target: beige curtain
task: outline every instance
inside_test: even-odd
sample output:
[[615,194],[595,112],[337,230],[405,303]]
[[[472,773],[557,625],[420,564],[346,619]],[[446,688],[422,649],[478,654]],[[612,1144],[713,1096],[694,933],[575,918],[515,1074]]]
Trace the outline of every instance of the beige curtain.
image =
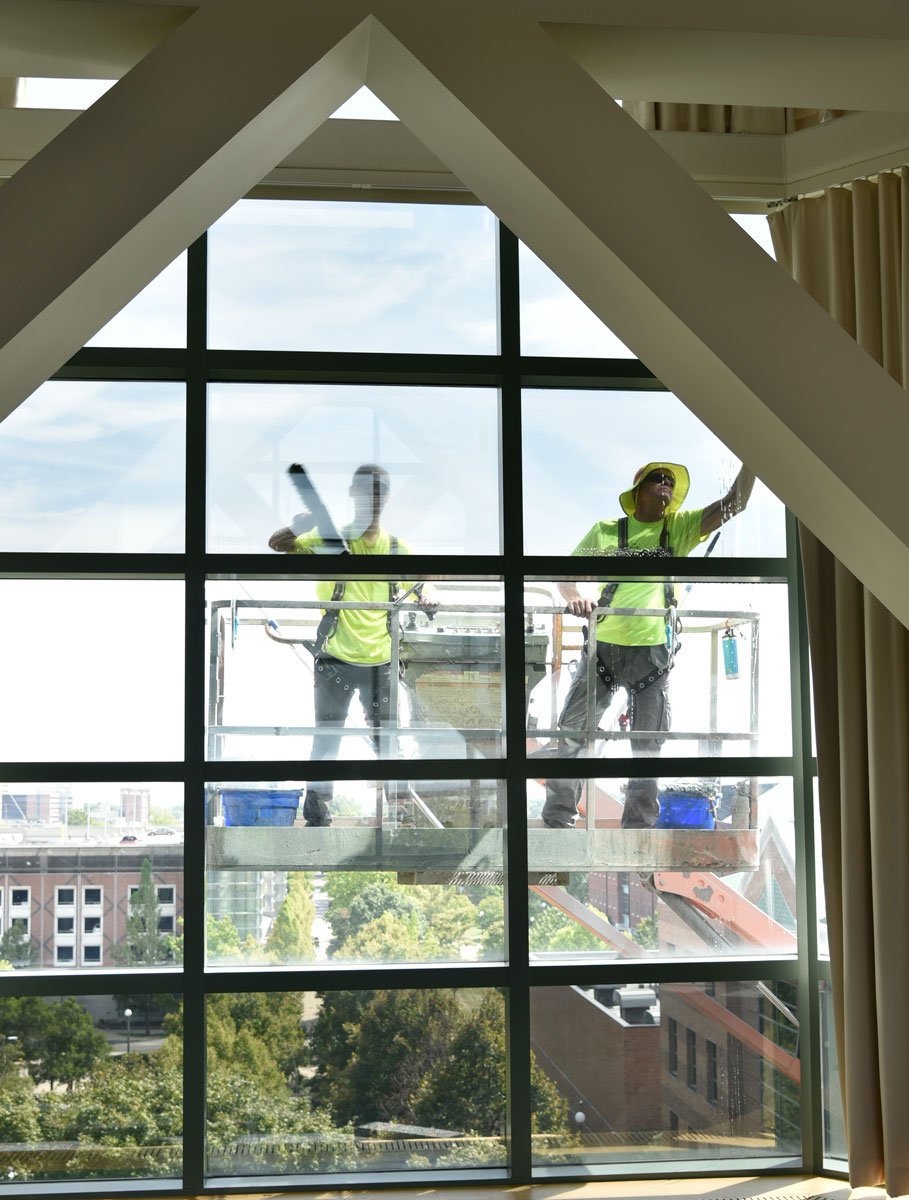
[[[823,858],[834,999],[851,1181],[854,1186],[885,1185],[891,1196],[909,1195],[909,633],[807,530],[801,530],[815,697]],[[793,202],[769,217],[778,260],[899,383],[909,386],[909,174],[908,168]]]
[[782,134],[825,123],[844,115],[846,110],[765,107],[733,105],[690,104],[632,101],[625,101],[623,107],[644,129],[683,132],[772,134]]

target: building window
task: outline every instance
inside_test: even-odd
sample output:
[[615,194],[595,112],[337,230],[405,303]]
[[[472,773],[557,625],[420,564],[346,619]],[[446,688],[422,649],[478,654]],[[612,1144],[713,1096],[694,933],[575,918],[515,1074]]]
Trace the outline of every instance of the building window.
[[90,907],[100,906],[102,902],[102,890],[98,887],[85,887],[83,890],[83,906]]
[[30,892],[28,888],[11,888],[11,907],[24,907],[29,905],[30,901]]
[[58,908],[72,906],[75,904],[75,889],[71,887],[58,887],[56,890],[56,903]]
[[709,1039],[706,1042],[706,1095],[708,1102],[715,1105],[718,1100],[718,1078],[717,1045]]
[[173,916],[160,916],[158,919],[158,929],[159,933],[167,933],[169,934],[174,932],[174,920]]
[[158,904],[164,906],[169,905],[173,905],[174,901],[174,888],[171,886],[158,886],[157,893]]
[[686,1048],[687,1052],[686,1067],[686,1078],[687,1086],[693,1090],[697,1089],[698,1078],[697,1073],[697,1038],[695,1030],[688,1028],[686,1031]]
[[84,918],[84,934],[93,934],[101,931],[101,916],[89,916]]
[[667,1066],[668,1072],[672,1075],[677,1075],[678,1071],[678,1025],[676,1019],[669,1017],[667,1021],[667,1033],[668,1045]]
[[83,962],[87,964],[99,964],[102,960],[102,951],[100,946],[88,945],[83,948]]
[[74,947],[67,945],[58,945],[56,948],[56,961],[59,963],[72,963],[74,960]]
[[73,934],[75,922],[73,917],[57,917],[57,934]]

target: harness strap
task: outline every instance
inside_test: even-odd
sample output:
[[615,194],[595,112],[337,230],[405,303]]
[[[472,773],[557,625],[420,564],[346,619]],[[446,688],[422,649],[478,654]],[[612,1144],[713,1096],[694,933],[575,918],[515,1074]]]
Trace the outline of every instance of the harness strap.
[[[315,641],[317,657],[323,655],[328,641],[335,634],[340,616],[340,610],[332,609],[325,612],[318,627]],[[346,581],[335,582],[331,598],[331,602],[335,603],[343,600],[346,588]],[[389,603],[394,603],[397,597],[397,582],[388,580]],[[390,555],[399,555],[399,541],[395,535],[389,535],[390,549]],[[386,625],[390,635],[392,615],[390,610],[386,615]]]
[[[628,549],[629,517],[623,516],[617,521],[617,550],[622,551]],[[611,607],[617,590],[620,585],[620,581],[611,581],[602,591],[598,603],[598,607]],[[673,584],[668,580],[663,583],[666,609],[676,607],[676,598]],[[661,551],[671,554],[671,548],[669,542],[668,522],[664,520],[661,530],[659,546]]]

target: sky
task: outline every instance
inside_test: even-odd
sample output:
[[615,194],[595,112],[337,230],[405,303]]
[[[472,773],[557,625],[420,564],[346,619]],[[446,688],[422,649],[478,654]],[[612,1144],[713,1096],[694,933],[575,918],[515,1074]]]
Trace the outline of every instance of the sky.
[[[495,222],[480,206],[242,202],[213,227],[210,240],[210,344],[217,348],[495,353]],[[393,476],[385,523],[419,552],[495,554],[499,552],[498,395],[482,389],[217,384],[209,393],[208,548],[239,553],[263,551],[269,532],[290,520],[299,505],[285,475],[289,461],[304,461],[340,524],[349,516],[348,481],[360,461],[382,461]],[[182,585],[177,581],[40,581],[0,580],[0,650],[5,678],[16,682],[0,692],[3,758],[43,760],[162,760],[182,758]],[[179,552],[183,547],[183,389],[172,383],[51,382],[0,424],[0,467],[8,484],[0,498],[0,550]],[[528,391],[523,405],[525,548],[531,554],[568,554],[594,520],[616,514],[617,498],[638,466],[651,459],[685,462],[692,474],[691,507],[715,500],[731,483],[740,464],[678,400],[662,393]],[[531,251],[520,248],[522,351],[528,354],[632,356]],[[778,590],[744,585],[697,585],[687,597],[688,609],[744,609],[761,616],[761,749],[776,754],[788,749],[788,713],[780,713],[767,686],[789,670],[784,608]],[[94,346],[180,347],[184,340],[186,256],[182,255],[88,343]],[[759,483],[748,511],[725,527],[715,555],[783,554],[783,508]],[[289,723],[306,723],[299,664],[283,660],[258,680]],[[703,698],[703,653],[693,632],[678,667],[678,685]],[[730,727],[741,728],[748,709],[748,683],[721,682],[721,710]],[[770,253],[767,225],[763,217],[736,217],[738,224]],[[63,105],[35,84],[26,103]],[[364,115],[362,95],[348,106],[349,115]],[[743,637],[743,659],[753,652]]]

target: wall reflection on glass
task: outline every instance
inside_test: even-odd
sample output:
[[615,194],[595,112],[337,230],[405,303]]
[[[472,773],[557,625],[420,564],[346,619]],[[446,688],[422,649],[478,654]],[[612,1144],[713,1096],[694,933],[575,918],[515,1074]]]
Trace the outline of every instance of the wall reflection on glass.
[[799,1027],[793,983],[718,982],[712,983],[664,983],[538,988],[531,992],[531,1042],[538,1061],[568,1102],[571,1134],[533,1137],[536,1164],[594,1164],[691,1159],[728,1159],[801,1154]]
[[[208,1126],[207,1163],[210,1176],[329,1174],[506,1166],[504,998],[494,990],[468,989],[378,990],[208,996],[207,1035],[210,1058],[206,1104]],[[564,1105],[550,1081],[537,1070],[538,1127],[548,1131],[564,1128]]]

